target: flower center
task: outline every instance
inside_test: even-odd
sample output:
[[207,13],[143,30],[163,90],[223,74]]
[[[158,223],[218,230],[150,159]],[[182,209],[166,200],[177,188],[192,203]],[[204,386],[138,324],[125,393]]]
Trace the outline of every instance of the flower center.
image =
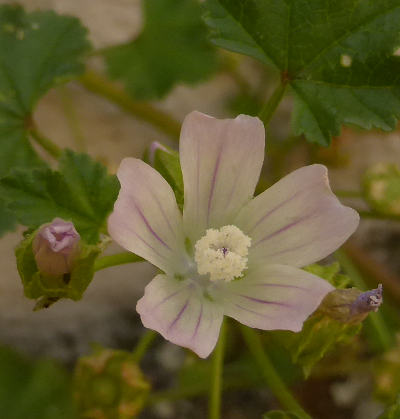
[[243,271],[247,268],[247,260],[248,250],[251,243],[251,239],[243,233],[240,229],[233,225],[228,225],[217,229],[208,229],[203,237],[196,242],[195,247],[195,260],[197,264],[197,270],[200,275],[210,274],[210,281],[222,280],[230,281],[243,275]]

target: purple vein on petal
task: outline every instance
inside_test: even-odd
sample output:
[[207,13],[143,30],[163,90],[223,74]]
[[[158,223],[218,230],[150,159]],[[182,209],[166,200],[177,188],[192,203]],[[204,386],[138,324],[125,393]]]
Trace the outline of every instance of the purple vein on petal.
[[182,288],[174,292],[168,296],[164,298],[151,309],[155,310],[158,309],[158,308],[173,297],[182,292],[185,288]]
[[166,215],[163,207],[159,201],[157,196],[156,195],[152,193],[153,197],[157,203],[159,209],[163,216],[163,217],[167,223],[168,226],[170,230],[174,237],[176,236],[176,232],[175,231],[172,227],[170,223],[169,219]]
[[224,146],[224,143],[222,143],[218,152],[216,163],[214,168],[213,177],[212,177],[210,190],[208,202],[207,219],[207,225],[208,227],[211,207],[212,201],[214,194],[216,182],[217,177],[220,166],[221,159]]
[[252,228],[248,232],[249,234],[262,222],[273,213],[283,206],[291,201],[307,190],[314,186],[317,182],[313,182],[307,186],[307,188],[302,189],[298,191],[290,197],[280,203],[261,217]]
[[[274,287],[287,288],[298,289],[308,293],[310,291],[306,288],[302,287],[293,285],[281,284],[263,283],[256,283],[251,285],[256,287],[260,286],[263,287]],[[250,285],[249,283],[248,286]]]
[[197,321],[195,329],[193,334],[191,338],[192,341],[196,336],[198,332],[201,322],[203,314],[203,304],[202,302],[199,315]]
[[169,246],[165,243],[153,229],[146,218],[141,210],[135,202],[134,203],[135,207],[146,226],[147,228],[158,241],[170,250],[171,250]]
[[309,246],[309,242],[296,246],[291,248],[285,249],[272,253],[264,255],[263,254],[263,258],[265,258],[275,256],[289,252],[297,250],[306,246]]
[[254,314],[264,318],[272,319],[274,318],[265,314],[260,313],[256,311],[249,309],[238,304],[235,304],[235,306],[243,310]]
[[133,234],[141,241],[152,250],[153,250],[153,252],[163,259],[168,260],[170,260],[160,253],[136,232],[131,229],[128,230]]
[[168,328],[168,331],[172,330],[173,328],[177,323],[187,308],[189,303],[190,298],[188,298],[183,306],[176,317],[173,321]]
[[284,205],[296,198],[302,191],[299,191],[297,192],[289,198],[285,200],[276,206],[261,217],[248,232],[249,234],[256,229],[259,224],[261,223],[268,217]]
[[253,245],[253,248],[260,244],[261,243],[287,230],[304,221],[312,217],[315,213],[315,212],[312,213],[307,215],[300,218],[295,221],[292,222],[270,234],[259,240]]
[[248,296],[241,294],[235,294],[250,301],[251,301],[263,304],[271,305],[275,305],[287,307],[291,307],[291,305],[281,302],[277,302],[265,300],[253,297]]

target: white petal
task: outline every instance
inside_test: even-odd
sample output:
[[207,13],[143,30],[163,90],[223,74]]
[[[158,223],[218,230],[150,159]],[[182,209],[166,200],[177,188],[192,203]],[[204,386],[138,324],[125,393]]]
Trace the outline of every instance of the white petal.
[[229,316],[248,326],[265,330],[291,330],[296,332],[301,330],[303,323],[310,314],[314,312],[326,294],[335,289],[328,282],[316,276],[297,268],[283,265],[266,265],[250,272],[245,278],[227,283],[220,291],[224,298],[224,314]]
[[164,271],[171,274],[180,273],[184,268],[184,240],[182,224],[182,217],[177,205],[173,191],[169,185],[158,172],[140,160],[132,158],[127,158],[122,161],[117,174],[121,185],[121,189],[113,211],[108,221],[108,229],[111,236],[118,244],[130,251],[139,255]]
[[359,217],[356,211],[348,207],[343,206],[330,189],[328,180],[326,167],[321,165],[310,165],[297,170],[288,175],[251,201],[239,214],[234,222],[241,230],[253,240],[249,252],[249,266],[256,264],[273,263],[285,264],[301,267],[317,261],[327,256],[344,243],[357,227],[359,222]]
[[176,344],[190,349],[203,358],[207,357],[216,345],[223,316],[222,308],[203,295],[202,290],[193,282],[189,280],[180,280],[162,275],[158,275],[146,286],[145,294],[138,302],[136,308],[141,317],[142,322],[145,327],[158,331],[164,338]]
[[231,223],[232,219],[244,204],[252,198],[260,173],[264,157],[264,151],[265,133],[263,124],[258,118],[241,115],[234,119],[219,120],[198,112],[193,112],[185,118],[182,127],[180,142],[180,159],[183,173],[185,198],[184,209],[184,224],[185,230],[194,244],[204,234],[206,229],[210,227],[217,228]]

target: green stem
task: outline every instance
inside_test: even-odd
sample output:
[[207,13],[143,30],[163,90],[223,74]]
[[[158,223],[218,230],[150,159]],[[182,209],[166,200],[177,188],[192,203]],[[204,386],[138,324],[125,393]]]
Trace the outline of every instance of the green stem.
[[77,150],[82,152],[86,152],[86,141],[80,125],[75,105],[70,92],[66,86],[60,86],[60,90],[62,103],[66,118],[70,127],[75,143]]
[[264,106],[259,113],[259,117],[264,123],[265,127],[267,127],[273,115],[282,99],[286,89],[287,83],[280,83],[274,91],[270,98]]
[[110,267],[125,264],[139,262],[143,261],[144,259],[132,253],[128,252],[121,253],[105,256],[97,259],[95,263],[94,270],[97,271]]
[[277,372],[264,349],[260,338],[256,331],[250,328],[241,325],[241,331],[249,350],[253,356],[260,369],[269,388],[284,408],[297,414],[300,419],[312,419],[304,410],[293,396]]
[[382,214],[371,211],[357,210],[357,211],[361,217],[366,218],[378,219],[387,220],[399,221],[400,223],[400,216],[386,214]]
[[157,336],[157,334],[155,331],[148,329],[143,335],[140,339],[135,348],[133,351],[133,358],[136,363],[139,363],[145,354],[147,350]]
[[361,192],[360,191],[346,190],[335,190],[334,192],[338,197],[347,198],[362,198],[363,196]]
[[[362,276],[355,265],[353,263],[350,257],[348,257],[345,251],[341,249],[338,249],[335,254],[336,258],[344,270],[349,276],[356,287],[365,292],[368,288]],[[379,340],[380,345],[383,350],[388,350],[392,345],[392,338],[390,333],[380,312],[378,312],[369,314],[368,320],[371,324],[375,331],[376,335]]]
[[29,132],[31,136],[43,149],[47,151],[47,153],[56,159],[60,157],[62,153],[62,149],[59,147],[49,139],[42,134],[38,129],[34,123],[33,122],[30,128],[29,127]]
[[180,133],[180,123],[168,114],[160,110],[145,102],[136,102],[121,88],[120,88],[101,75],[93,71],[88,71],[79,79],[83,86],[90,91],[106,98],[120,107],[127,112],[151,124],[172,138],[177,141]]
[[224,320],[221,326],[219,339],[213,354],[212,361],[212,378],[210,390],[209,401],[209,419],[220,419],[221,415],[221,405],[222,383],[223,364],[224,356],[225,338],[226,330],[226,326]]

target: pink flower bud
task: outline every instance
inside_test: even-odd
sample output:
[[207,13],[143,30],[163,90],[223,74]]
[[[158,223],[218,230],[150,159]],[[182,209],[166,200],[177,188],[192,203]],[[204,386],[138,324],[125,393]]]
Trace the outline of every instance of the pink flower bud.
[[53,276],[59,276],[71,272],[75,260],[78,254],[79,249],[80,235],[76,230],[72,222],[65,221],[59,218],[55,218],[51,223],[45,224],[38,231],[33,241],[33,251],[36,263],[40,272]]

